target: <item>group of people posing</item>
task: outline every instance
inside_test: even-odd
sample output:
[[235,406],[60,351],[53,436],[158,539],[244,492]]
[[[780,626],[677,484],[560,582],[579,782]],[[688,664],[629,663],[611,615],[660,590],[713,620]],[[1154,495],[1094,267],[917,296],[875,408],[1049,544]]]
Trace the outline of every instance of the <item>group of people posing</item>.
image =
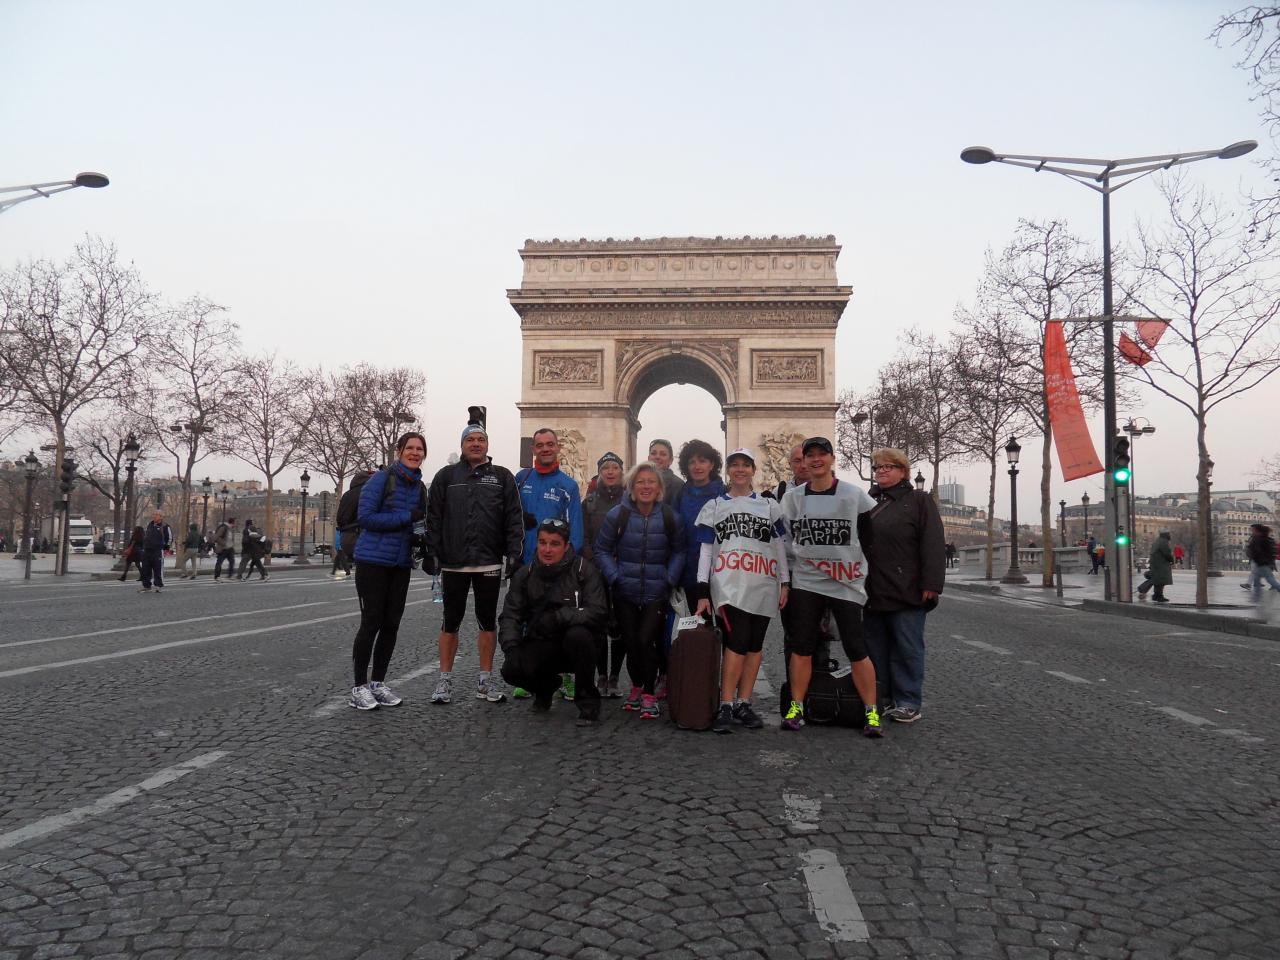
[[[651,443],[648,460],[628,469],[617,453],[604,453],[583,500],[577,482],[559,468],[559,438],[549,427],[533,434],[533,464],[514,475],[490,459],[485,425],[474,419],[462,430],[459,461],[442,468],[426,487],[421,472],[427,444],[421,433],[408,432],[397,441],[395,463],[362,477],[344,497],[348,509],[341,540],[350,537],[362,617],[353,646],[352,708],[368,710],[403,702],[385,683],[414,566],[441,577],[440,676],[431,702],[448,705],[455,694],[453,670],[469,596],[478,625],[479,670],[473,696],[495,704],[507,698],[502,679],[541,712],[549,710],[558,691],[576,702],[580,726],[599,722],[602,699],[616,697],[643,722],[661,717],[676,610],[715,621],[723,648],[716,732],[764,726],[752,701],[771,619],[781,616],[790,698],[780,721],[784,730],[800,731],[816,657],[833,626],[848,658],[868,737],[883,735],[882,716],[907,724],[920,719],[923,700],[925,618],[941,594],[947,560],[942,525],[934,500],[911,485],[909,460],[897,449],[876,450],[871,491],[836,477],[833,445],[825,437],[811,437],[791,451],[792,480],[762,493],[756,490],[757,464],[753,451],[738,448],[725,457],[703,440],[689,440],[678,452],[664,439]],[[504,655],[500,681],[493,667],[499,645]],[[498,604],[503,579],[510,581],[500,614]]]

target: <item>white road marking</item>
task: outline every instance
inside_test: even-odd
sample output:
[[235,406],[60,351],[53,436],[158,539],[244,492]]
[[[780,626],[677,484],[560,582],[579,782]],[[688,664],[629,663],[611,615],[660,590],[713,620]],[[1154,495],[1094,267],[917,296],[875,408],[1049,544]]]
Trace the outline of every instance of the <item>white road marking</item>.
[[803,871],[808,889],[810,907],[820,927],[830,941],[867,941],[870,937],[868,926],[835,853],[829,850],[815,849],[802,853]]
[[[85,657],[0,671],[0,679],[46,671],[66,667],[75,666],[138,655],[163,650],[228,639],[258,635],[360,616],[360,610],[307,620],[229,633],[169,642]],[[428,599],[408,602],[405,607],[432,602]]]
[[1188,713],[1179,709],[1169,706],[1163,706],[1154,708],[1158,711],[1172,717],[1197,726],[1215,726],[1215,722],[1209,719]]
[[973,647],[1001,655],[1010,655],[1013,651],[980,641],[968,640],[963,640],[964,643]]
[[140,783],[124,787],[102,797],[90,804],[38,820],[0,835],[0,849],[5,849],[102,815],[136,798],[146,792],[157,789],[228,756],[226,751],[213,751],[161,770]]
[[1214,730],[1213,732],[1230,737],[1244,743],[1260,743],[1265,742],[1265,738],[1252,735],[1246,730],[1227,728]]
[[790,829],[794,832],[811,832],[817,830],[821,807],[821,802],[796,793],[783,793],[782,797],[785,810],[784,815],[790,825]]
[[1086,679],[1072,674],[1060,671],[1047,670],[1046,673],[1072,683],[1086,684],[1090,684],[1093,682]]
[[220,614],[147,624],[141,624],[76,634],[9,642],[0,645],[1,649],[66,640],[153,629],[163,628],[224,618],[240,617],[292,610],[339,602],[342,601],[318,601],[279,607]]
[[[435,672],[439,669],[439,661],[434,661],[401,677],[387,681],[388,685],[393,687]],[[349,693],[344,695],[316,709],[312,714],[312,718],[321,718],[340,711],[344,707],[348,706]]]

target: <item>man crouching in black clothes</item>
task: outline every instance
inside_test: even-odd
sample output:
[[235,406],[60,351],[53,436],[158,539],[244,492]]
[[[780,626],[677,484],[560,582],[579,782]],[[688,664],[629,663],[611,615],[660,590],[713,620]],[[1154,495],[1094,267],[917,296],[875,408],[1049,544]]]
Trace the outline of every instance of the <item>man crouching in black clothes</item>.
[[591,562],[576,555],[569,543],[569,524],[563,519],[547,518],[539,524],[534,562],[517,570],[511,580],[499,620],[499,643],[506,657],[500,673],[510,685],[522,687],[534,693],[533,709],[542,713],[550,709],[553,694],[561,684],[561,672],[572,671],[575,676],[580,727],[599,722],[600,700],[595,680],[597,638],[607,623],[608,610],[602,578]]

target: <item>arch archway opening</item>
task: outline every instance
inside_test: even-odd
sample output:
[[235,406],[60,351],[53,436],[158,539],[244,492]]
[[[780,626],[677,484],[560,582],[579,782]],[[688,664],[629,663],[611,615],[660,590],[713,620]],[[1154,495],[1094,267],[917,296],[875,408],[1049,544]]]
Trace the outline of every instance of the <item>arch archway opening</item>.
[[[678,457],[681,446],[687,440],[699,437],[724,452],[726,440],[724,415],[722,405],[710,391],[690,383],[665,385],[654,390],[639,409],[637,419],[640,424],[634,453],[627,466],[647,458],[649,444],[653,439],[661,438],[672,442],[674,455]],[[672,466],[679,475],[678,466]]]

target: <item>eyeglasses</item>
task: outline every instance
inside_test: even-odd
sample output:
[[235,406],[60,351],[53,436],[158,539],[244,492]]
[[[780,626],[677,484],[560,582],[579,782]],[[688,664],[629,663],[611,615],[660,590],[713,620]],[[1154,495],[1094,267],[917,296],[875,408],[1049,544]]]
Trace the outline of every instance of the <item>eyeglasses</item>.
[[899,464],[877,464],[872,467],[872,472],[882,472],[903,469]]

